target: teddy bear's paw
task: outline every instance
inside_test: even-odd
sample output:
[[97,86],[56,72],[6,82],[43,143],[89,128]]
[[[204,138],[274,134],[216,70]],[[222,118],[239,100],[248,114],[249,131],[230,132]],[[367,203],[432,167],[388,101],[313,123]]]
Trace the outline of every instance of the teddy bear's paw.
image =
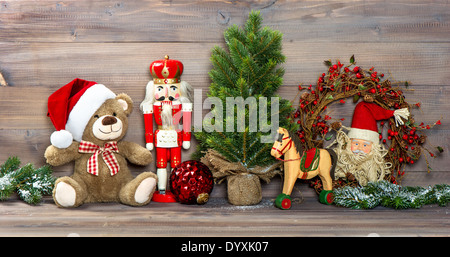
[[150,198],[152,193],[154,192],[156,184],[156,179],[151,177],[143,180],[136,189],[134,197],[136,202],[140,204],[147,202]]
[[58,204],[63,207],[72,207],[75,205],[76,197],[76,192],[74,188],[68,184],[64,182],[59,182],[56,186],[54,197],[55,201],[57,201]]

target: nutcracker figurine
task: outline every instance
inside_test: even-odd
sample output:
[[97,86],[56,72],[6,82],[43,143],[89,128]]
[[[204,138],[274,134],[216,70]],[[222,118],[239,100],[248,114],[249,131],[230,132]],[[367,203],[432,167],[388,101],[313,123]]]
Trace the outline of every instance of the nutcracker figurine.
[[[144,101],[141,103],[140,108],[144,115],[146,148],[151,151],[155,146],[156,150],[156,161],[158,181],[158,191],[153,194],[153,201],[160,202],[176,202],[175,198],[171,192],[167,189],[167,164],[169,160],[172,169],[181,162],[181,146],[185,149],[189,149],[191,137],[191,123],[192,103],[190,99],[192,88],[187,82],[179,80],[183,70],[183,64],[177,60],[171,60],[166,54],[165,59],[153,61],[150,66],[150,71],[153,78],[146,86],[146,95]],[[157,127],[153,133],[153,118],[154,116]]]

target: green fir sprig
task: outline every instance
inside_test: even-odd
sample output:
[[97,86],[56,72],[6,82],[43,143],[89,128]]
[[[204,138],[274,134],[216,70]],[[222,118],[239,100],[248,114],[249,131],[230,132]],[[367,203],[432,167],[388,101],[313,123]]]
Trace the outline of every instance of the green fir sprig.
[[381,206],[398,209],[420,208],[424,205],[431,204],[437,204],[443,207],[447,205],[450,199],[450,185],[445,184],[441,184],[433,186],[423,187],[401,186],[382,180],[383,181],[369,182],[365,187],[354,187],[348,186],[334,189],[334,202],[337,206],[341,206],[356,209],[371,209],[381,205]]
[[21,199],[27,203],[32,204],[36,204],[40,203],[43,195],[51,194],[56,178],[52,176],[52,171],[50,167],[46,165],[36,169],[31,163],[27,164],[20,168],[20,161],[18,157],[9,157],[5,163],[0,166],[0,201],[8,200],[15,191]]

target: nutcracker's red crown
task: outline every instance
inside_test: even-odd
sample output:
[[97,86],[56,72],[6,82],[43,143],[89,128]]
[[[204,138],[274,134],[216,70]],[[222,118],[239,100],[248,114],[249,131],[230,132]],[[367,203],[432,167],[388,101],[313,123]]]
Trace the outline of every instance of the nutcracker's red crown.
[[150,67],[150,71],[153,78],[154,84],[166,84],[179,83],[181,82],[180,77],[183,71],[183,65],[180,61],[176,60],[170,60],[167,54],[164,59],[155,61],[151,63]]

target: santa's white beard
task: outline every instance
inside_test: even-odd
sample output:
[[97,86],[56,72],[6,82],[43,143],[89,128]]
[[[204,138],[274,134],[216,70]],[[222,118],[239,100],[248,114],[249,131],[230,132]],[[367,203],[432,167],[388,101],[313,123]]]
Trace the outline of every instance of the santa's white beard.
[[172,104],[170,103],[164,103],[163,101],[162,106],[161,116],[162,124],[162,128],[165,130],[173,129],[173,125],[172,108]]
[[364,186],[369,182],[378,181],[383,180],[386,175],[390,173],[391,163],[385,161],[384,158],[387,152],[382,145],[374,143],[371,152],[367,154],[358,153],[356,154],[351,151],[351,139],[342,131],[338,131],[336,140],[337,146],[334,150],[338,157],[335,172],[335,179],[346,177],[346,173],[351,173],[356,179],[360,185]]

